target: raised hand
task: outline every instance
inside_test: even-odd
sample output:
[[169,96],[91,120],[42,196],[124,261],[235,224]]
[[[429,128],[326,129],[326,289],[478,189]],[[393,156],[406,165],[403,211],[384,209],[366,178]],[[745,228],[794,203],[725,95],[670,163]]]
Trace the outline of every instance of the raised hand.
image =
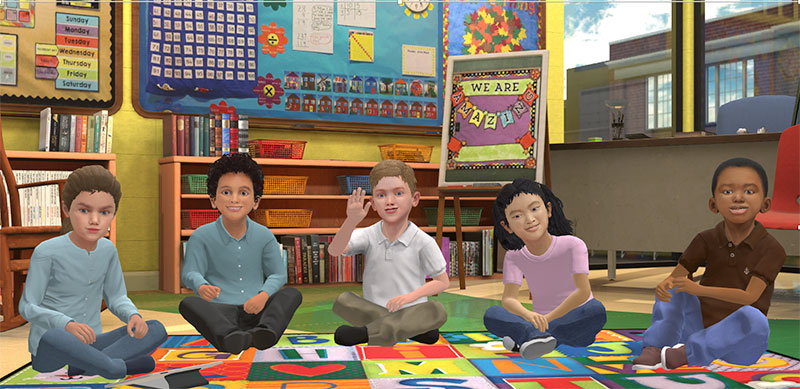
[[360,186],[358,189],[354,190],[348,198],[347,209],[347,218],[357,223],[364,219],[368,213],[371,205],[371,201],[364,203],[364,199],[366,192]]

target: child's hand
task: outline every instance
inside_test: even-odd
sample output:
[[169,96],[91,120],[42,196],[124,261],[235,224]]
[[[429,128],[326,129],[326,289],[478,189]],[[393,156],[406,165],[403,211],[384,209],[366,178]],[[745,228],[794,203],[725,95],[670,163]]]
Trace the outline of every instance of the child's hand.
[[65,327],[66,331],[72,334],[85,344],[93,344],[96,340],[96,335],[94,331],[91,327],[86,324],[72,321],[68,323]]
[[410,292],[409,294],[400,295],[393,298],[388,301],[386,307],[390,312],[394,312],[399,310],[405,305],[416,300],[413,296],[410,296]]
[[548,329],[549,325],[547,318],[543,315],[536,312],[531,312],[528,318],[537,330],[544,332]]
[[347,218],[355,221],[359,222],[365,218],[368,213],[369,209],[371,205],[371,201],[367,201],[364,205],[364,197],[366,192],[363,189],[359,188],[352,192],[348,199],[347,208]]
[[140,339],[144,337],[148,331],[148,325],[140,315],[134,314],[129,318],[129,322],[127,324],[127,331],[130,336],[135,338]]
[[269,297],[269,295],[265,292],[261,292],[246,301],[243,307],[245,311],[250,314],[256,314],[260,312],[264,309],[265,304]]
[[205,300],[210,302],[214,299],[219,296],[220,288],[218,287],[207,284],[203,284],[198,289],[198,295]]
[[674,287],[674,281],[678,278],[672,277],[667,277],[661,282],[657,285],[656,290],[656,297],[660,300],[665,302],[669,302],[671,298],[671,293],[668,291]]
[[672,281],[675,288],[675,292],[685,292],[697,296],[700,290],[701,286],[693,281],[686,278],[679,278]]

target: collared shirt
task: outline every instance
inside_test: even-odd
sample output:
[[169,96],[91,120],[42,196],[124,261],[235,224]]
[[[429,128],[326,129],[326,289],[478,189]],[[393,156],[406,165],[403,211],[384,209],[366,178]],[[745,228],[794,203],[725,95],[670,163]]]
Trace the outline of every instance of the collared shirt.
[[63,329],[71,321],[87,324],[98,334],[102,333],[100,314],[101,300],[104,299],[110,311],[122,321],[127,323],[131,315],[138,314],[136,307],[128,297],[116,248],[112,242],[104,238],[99,239],[94,251],[89,252],[76,246],[69,238],[68,233],[40,243],[35,249],[32,256],[22,297],[19,306],[20,313],[31,325],[29,336],[29,350],[32,355],[36,355],[40,339],[47,330],[53,328]]
[[[737,246],[728,240],[725,234],[724,222],[720,222],[716,227],[699,233],[680,257],[679,263],[692,274],[701,266],[705,265],[705,272],[699,284],[706,286],[733,288],[746,290],[752,276],[760,278],[767,284],[763,294],[751,305],[767,315],[774,288],[774,281],[785,261],[786,255],[784,249],[776,239],[767,232],[763,225],[757,222],[749,236]],[[741,307],[742,305],[707,297],[699,297],[704,326],[708,327],[718,322]]]
[[[382,232],[383,220],[371,226],[353,231],[348,245],[348,255],[364,254],[365,261],[362,286],[364,299],[384,307],[391,298],[412,292],[425,284],[426,276],[434,277],[444,273],[446,265],[443,255],[434,238],[422,231],[414,223],[409,222],[407,228],[394,242],[390,242]],[[407,307],[427,301],[427,297],[422,297],[404,306]]]
[[221,216],[215,222],[204,225],[194,230],[188,242],[182,272],[182,282],[197,293],[200,286],[209,284],[220,288],[220,294],[212,302],[240,305],[263,290],[270,296],[280,289],[287,281],[287,269],[284,265],[277,240],[270,230],[247,217],[247,230],[240,240],[233,238],[225,228]]

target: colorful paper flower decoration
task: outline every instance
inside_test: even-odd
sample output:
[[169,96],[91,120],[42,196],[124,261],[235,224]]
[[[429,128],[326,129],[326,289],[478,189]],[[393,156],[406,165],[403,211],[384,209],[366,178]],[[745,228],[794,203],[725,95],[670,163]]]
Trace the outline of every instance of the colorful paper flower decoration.
[[500,53],[523,50],[521,42],[527,38],[526,31],[515,11],[498,4],[489,7],[483,6],[477,11],[466,15],[464,20],[465,30],[462,54]]
[[266,106],[268,108],[272,108],[273,105],[279,105],[281,102],[281,96],[283,96],[285,92],[281,85],[281,79],[275,79],[271,73],[269,73],[265,76],[259,76],[257,79],[257,84],[253,89],[253,93],[258,96],[258,104]]
[[270,7],[275,11],[279,11],[277,10],[281,7],[286,7],[286,1],[280,1],[266,0],[262,2],[265,7]]
[[262,33],[259,37],[259,42],[262,43],[262,54],[268,54],[274,57],[279,53],[283,53],[285,50],[284,45],[288,43],[288,39],[284,34],[284,28],[282,27],[278,28],[275,22],[271,22],[269,26],[263,25],[261,27]]

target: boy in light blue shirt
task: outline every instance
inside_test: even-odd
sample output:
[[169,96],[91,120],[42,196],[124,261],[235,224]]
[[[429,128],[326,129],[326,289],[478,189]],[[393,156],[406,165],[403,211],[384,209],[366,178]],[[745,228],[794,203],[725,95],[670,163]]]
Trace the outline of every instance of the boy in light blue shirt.
[[[154,320],[145,322],[127,295],[117,251],[112,242],[104,238],[116,212],[121,196],[120,184],[108,170],[98,165],[92,165],[75,170],[68,178],[63,191],[63,207],[70,214],[62,230],[69,232],[41,243],[34,250],[19,308],[22,316],[31,323],[29,343],[33,369],[40,372],[51,372],[69,364],[68,375],[100,375],[109,379],[123,378],[127,375],[148,373],[154,369],[155,361],[148,355],[166,340],[167,334],[162,324]],[[101,299],[105,300],[110,311],[127,325],[106,333],[102,332],[100,313]]]
[[216,221],[197,228],[189,239],[181,277],[184,284],[199,295],[188,297],[180,303],[179,310],[183,317],[195,327],[201,335],[220,351],[236,354],[252,346],[262,350],[273,346],[279,340],[302,301],[301,293],[293,288],[280,289],[287,282],[287,269],[283,262],[278,242],[268,228],[252,221],[247,214],[257,207],[263,191],[263,173],[257,163],[246,154],[223,155],[209,167],[207,186],[212,206],[220,211],[221,215]]

